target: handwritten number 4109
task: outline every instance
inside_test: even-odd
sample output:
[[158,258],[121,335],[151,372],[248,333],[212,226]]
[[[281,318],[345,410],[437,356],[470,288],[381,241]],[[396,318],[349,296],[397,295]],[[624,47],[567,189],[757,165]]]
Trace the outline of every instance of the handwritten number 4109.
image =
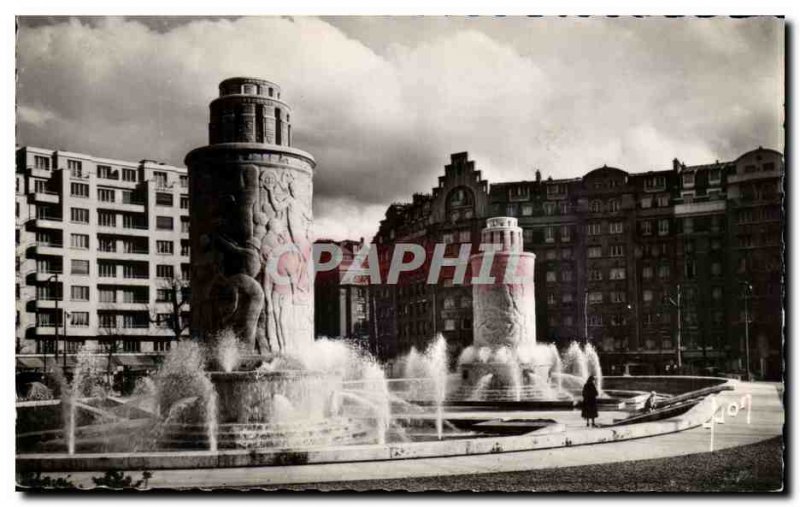
[[736,417],[740,411],[746,409],[746,423],[750,424],[751,420],[752,394],[746,394],[741,397],[738,402],[733,402],[726,404],[719,404],[716,398],[711,398],[712,410],[712,416],[709,421],[703,424],[703,428],[710,429],[710,452],[714,450],[714,446],[715,424],[725,424],[725,418],[726,414],[731,418]]

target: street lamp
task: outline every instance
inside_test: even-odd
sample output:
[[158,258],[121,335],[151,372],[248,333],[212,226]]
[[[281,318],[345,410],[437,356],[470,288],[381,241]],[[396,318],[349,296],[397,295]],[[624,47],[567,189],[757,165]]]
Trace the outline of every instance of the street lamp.
[[[57,291],[58,287],[58,272],[48,278],[47,283],[50,284],[53,289],[53,295],[55,303],[55,328],[54,351],[55,362],[57,363],[58,355],[58,320],[59,312]],[[46,359],[46,344],[44,350],[44,363],[43,367],[46,373],[47,368]]]
[[677,292],[676,299],[668,298],[668,302],[677,309],[678,324],[677,327],[677,360],[679,371],[682,366],[681,349],[681,338],[682,324],[681,305],[682,293],[681,286],[679,283],[677,286]]
[[739,281],[744,287],[744,297],[745,319],[745,332],[746,366],[746,380],[751,382],[750,358],[749,335],[750,320],[749,317],[749,307],[748,302],[752,294],[752,284],[747,281]]
[[584,345],[589,344],[588,325],[588,298],[589,292],[588,288],[585,289],[584,306]]

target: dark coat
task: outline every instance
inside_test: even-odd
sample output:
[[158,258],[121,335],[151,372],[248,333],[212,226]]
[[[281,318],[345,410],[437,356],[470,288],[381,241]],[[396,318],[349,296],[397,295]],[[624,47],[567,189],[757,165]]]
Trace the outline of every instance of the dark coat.
[[598,393],[596,386],[591,382],[587,381],[583,388],[582,394],[583,398],[582,405],[582,410],[581,414],[583,418],[590,419],[596,418],[598,415],[597,399]]

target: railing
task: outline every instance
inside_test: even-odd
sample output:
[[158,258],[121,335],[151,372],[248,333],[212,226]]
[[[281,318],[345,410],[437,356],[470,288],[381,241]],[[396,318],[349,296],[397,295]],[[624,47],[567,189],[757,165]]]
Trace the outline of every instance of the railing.
[[149,274],[133,274],[127,273],[129,274],[123,274],[123,278],[126,279],[145,279],[149,278]]
[[37,242],[36,241],[35,246],[41,247],[62,248],[63,248],[63,243],[53,242]]

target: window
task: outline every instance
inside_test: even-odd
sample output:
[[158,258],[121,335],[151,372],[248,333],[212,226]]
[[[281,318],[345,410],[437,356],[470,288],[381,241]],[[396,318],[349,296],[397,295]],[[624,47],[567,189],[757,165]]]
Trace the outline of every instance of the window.
[[67,163],[68,168],[72,177],[78,178],[82,177],[82,162],[75,160],[68,160]]
[[669,194],[660,194],[658,197],[658,206],[661,207],[668,207],[670,203],[670,198]]
[[569,213],[569,202],[567,201],[560,201],[558,204],[559,210],[560,215],[565,215]]
[[100,313],[99,316],[99,327],[104,329],[115,328],[117,325],[116,318],[116,314]]
[[445,319],[444,323],[444,327],[446,331],[451,331],[455,330],[455,320],[453,319]]
[[712,298],[715,300],[721,300],[722,298],[722,288],[720,287],[714,287],[712,290]]
[[641,234],[646,236],[652,234],[652,222],[648,221],[644,221],[640,223],[641,233]]
[[71,325],[75,327],[89,327],[89,312],[77,312],[73,311],[71,314]]
[[554,242],[555,241],[554,228],[551,226],[549,226],[544,229],[545,242],[550,243]]
[[593,213],[598,213],[602,212],[602,204],[599,200],[595,200],[590,203],[590,211]]
[[597,258],[602,257],[602,247],[598,246],[594,246],[588,248],[587,254],[589,258]]
[[611,222],[610,224],[610,228],[609,233],[612,234],[622,234],[623,232],[623,222],[619,221],[621,222]]
[[171,348],[171,341],[167,340],[154,340],[153,343],[153,352],[168,352]]
[[695,264],[694,260],[687,260],[685,263],[685,271],[684,271],[686,278],[694,278],[696,271]]
[[78,249],[89,249],[89,236],[84,234],[71,234],[70,239],[70,244],[71,248]]
[[123,277],[130,279],[141,279],[148,278],[147,264],[142,265],[132,264],[123,264]]
[[533,206],[530,204],[523,204],[521,208],[521,214],[524,216],[531,216],[533,213]]
[[77,183],[73,182],[70,186],[71,192],[71,196],[83,198],[89,198],[89,185],[82,183]]
[[555,305],[557,300],[556,295],[555,293],[548,293],[547,300],[548,305]]
[[78,275],[89,275],[89,271],[90,269],[88,260],[84,260],[73,259],[71,262],[71,274]]
[[171,314],[167,313],[158,313],[156,317],[156,323],[158,327],[167,328],[171,327]]
[[526,242],[532,242],[534,238],[533,230],[531,229],[523,229],[523,241]]
[[104,262],[98,262],[98,273],[99,277],[112,278],[116,276],[116,265],[112,263]]
[[616,199],[613,199],[609,201],[609,211],[614,212],[618,212],[620,209],[620,201]]
[[471,241],[471,231],[467,230],[464,230],[459,232],[459,242],[462,243],[470,243]]
[[609,275],[610,280],[624,280],[626,277],[626,269],[624,268],[611,268]]
[[722,273],[722,266],[720,262],[713,262],[711,266],[711,272],[712,276],[720,276]]
[[116,214],[113,212],[98,210],[98,225],[105,227],[116,227]]
[[695,174],[692,172],[688,173],[684,173],[682,176],[682,186],[685,188],[690,188],[694,187],[695,181]]
[[594,270],[589,270],[588,277],[590,281],[601,281],[603,278],[602,270],[592,269]]
[[615,291],[611,292],[611,299],[612,303],[624,303],[626,300],[626,293],[621,291]]
[[561,277],[563,282],[571,282],[573,277],[573,273],[569,270],[566,270],[561,272]]
[[624,246],[622,245],[611,245],[610,248],[610,256],[613,257],[622,257],[625,255],[624,250]]
[[547,260],[555,260],[557,256],[556,255],[556,250],[552,249],[548,249],[545,255]]
[[603,301],[603,293],[598,291],[592,291],[594,292],[589,292],[588,299],[590,304],[595,304],[602,303]]
[[553,215],[555,211],[555,203],[551,202],[545,202],[543,205],[543,210],[546,216],[547,215]]
[[652,197],[650,196],[645,196],[647,197],[642,197],[640,201],[640,205],[642,209],[647,209],[652,207],[653,201]]
[[650,266],[646,266],[642,268],[642,278],[647,280],[652,279],[653,275],[653,268]]
[[721,181],[721,173],[720,169],[713,169],[708,172],[710,173],[708,177],[710,185],[711,184],[719,184]]
[[34,169],[49,170],[50,168],[50,160],[48,157],[35,155],[34,158]]
[[156,229],[161,230],[173,230],[173,218],[166,216],[156,216]]
[[172,241],[166,241],[158,240],[156,243],[157,249],[157,253],[163,255],[172,255],[174,252],[174,246]]
[[601,225],[601,223],[597,222],[593,223],[591,223],[587,225],[588,231],[588,235],[600,235],[602,230]]
[[662,219],[658,221],[658,232],[659,236],[669,235],[669,220],[667,219]]
[[123,214],[123,228],[138,229],[147,229],[146,223],[144,217],[132,214]]
[[101,252],[116,252],[116,240],[110,238],[106,238],[100,237],[98,240],[98,250]]
[[101,202],[115,202],[115,191],[112,189],[98,188],[97,193],[98,191],[98,200]]
[[572,258],[572,250],[569,248],[565,248],[561,250],[561,256],[562,260],[568,260]]
[[546,274],[546,281],[549,282],[555,282],[556,280],[556,272],[554,271],[547,271]]
[[181,233],[188,233],[189,231],[189,218],[187,217],[182,217],[180,218],[181,222]]
[[181,195],[180,198],[180,208],[183,209],[189,209],[189,196],[185,195]]
[[101,288],[98,292],[98,296],[99,302],[104,303],[116,303],[116,291],[113,289],[107,289]]
[[173,207],[173,195],[169,193],[157,192],[155,199],[155,204],[158,206]]
[[166,302],[170,301],[171,297],[171,290],[169,289],[157,289],[156,294],[156,302]]
[[603,320],[601,315],[590,315],[589,318],[589,326],[596,327],[602,326],[603,324]]
[[174,267],[171,265],[157,265],[156,272],[158,278],[165,278],[169,279],[174,278]]
[[89,301],[89,290],[90,290],[88,286],[71,286],[71,301]]
[[188,176],[184,175],[180,175],[179,178],[179,183],[181,188],[188,188]]
[[185,280],[189,280],[191,275],[191,268],[189,264],[181,264],[180,269],[181,267],[181,279]]
[[642,300],[645,302],[651,302],[653,299],[653,292],[650,290],[644,290],[642,293]]
[[688,234],[689,233],[693,233],[694,231],[694,225],[693,218],[689,217],[683,219],[683,232]]
[[566,225],[562,225],[561,227],[560,225],[560,231],[561,241],[564,242],[569,242],[571,234],[570,233],[570,227]]
[[70,213],[71,221],[75,223],[80,223],[89,224],[89,210],[81,208],[71,208]]
[[33,180],[34,184],[34,192],[37,193],[47,193],[47,182],[44,180]]
[[665,278],[669,278],[670,274],[670,266],[665,264],[663,264],[659,266],[658,271],[659,278],[663,279]]
[[97,165],[97,173],[99,178],[105,179],[118,180],[119,178],[119,174],[117,171],[113,171],[110,166],[102,165]]
[[122,168],[122,177],[123,181],[130,182],[138,182],[137,169],[132,169]]
[[645,179],[645,190],[655,190],[663,188],[666,184],[666,180],[664,176],[653,176]]
[[168,178],[167,173],[163,172],[155,171],[153,174],[153,178],[155,182],[157,188],[166,188],[167,186]]
[[[141,346],[141,341],[134,339],[124,339],[123,342],[123,351],[126,352],[135,353],[140,352]],[[149,327],[145,324],[135,322],[130,325],[125,325],[129,323],[126,319],[123,322],[123,327],[144,328]]]

